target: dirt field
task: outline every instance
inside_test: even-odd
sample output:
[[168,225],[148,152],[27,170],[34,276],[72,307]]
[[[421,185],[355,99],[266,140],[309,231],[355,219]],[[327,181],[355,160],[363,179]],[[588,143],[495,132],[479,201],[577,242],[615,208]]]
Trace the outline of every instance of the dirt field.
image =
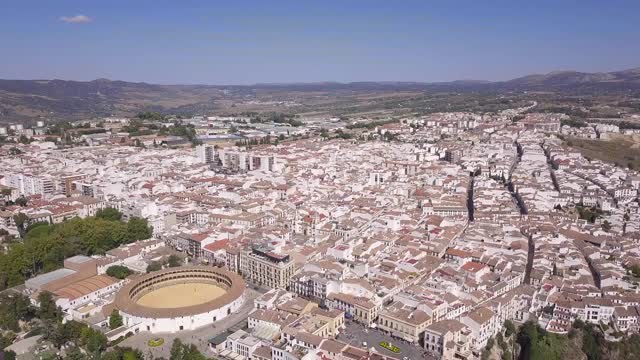
[[177,284],[164,287],[150,292],[142,296],[137,302],[140,305],[155,308],[177,308],[201,304],[217,298],[224,294],[225,290],[212,284],[200,283],[187,283],[185,284]]
[[575,138],[570,138],[564,143],[577,150],[585,157],[593,159],[597,159],[624,167],[630,167],[633,169],[640,169],[640,152],[638,138],[629,136],[617,136],[609,140],[591,140]]

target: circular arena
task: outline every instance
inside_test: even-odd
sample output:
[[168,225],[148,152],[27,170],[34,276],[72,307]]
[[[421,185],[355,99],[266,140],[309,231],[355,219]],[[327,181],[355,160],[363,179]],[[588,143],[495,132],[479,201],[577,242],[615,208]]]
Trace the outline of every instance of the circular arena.
[[118,292],[115,301],[115,306],[120,311],[125,325],[135,332],[142,331],[148,331],[153,333],[176,332],[183,330],[191,330],[214,323],[236,311],[241,307],[244,301],[244,292],[246,288],[244,281],[239,275],[221,268],[202,266],[187,266],[167,269],[147,274],[131,281]]

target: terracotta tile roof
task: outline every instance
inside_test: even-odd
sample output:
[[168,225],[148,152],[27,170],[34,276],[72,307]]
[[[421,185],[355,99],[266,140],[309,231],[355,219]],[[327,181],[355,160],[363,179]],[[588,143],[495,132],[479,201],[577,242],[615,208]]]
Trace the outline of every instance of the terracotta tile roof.
[[60,297],[72,300],[79,298],[116,283],[116,280],[106,275],[97,275],[66,286],[62,288],[55,290],[54,294]]

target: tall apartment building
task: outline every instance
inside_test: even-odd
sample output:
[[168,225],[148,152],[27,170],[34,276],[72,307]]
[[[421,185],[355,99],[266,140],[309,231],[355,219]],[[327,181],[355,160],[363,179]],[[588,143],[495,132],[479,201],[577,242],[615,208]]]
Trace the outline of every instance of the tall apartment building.
[[80,192],[83,196],[94,197],[99,197],[98,190],[96,186],[88,183],[86,183],[79,181],[75,181],[73,182],[74,186],[74,190],[79,190]]
[[62,176],[59,181],[59,186],[61,189],[63,194],[67,196],[70,196],[75,189],[76,191],[76,186],[75,181],[79,181],[85,178],[87,176],[85,175],[69,175],[65,176]]
[[7,186],[18,189],[19,193],[24,196],[39,195],[45,196],[49,195],[53,195],[57,193],[56,184],[51,178],[43,175],[19,174],[10,174],[6,176],[5,182]]
[[196,146],[196,155],[199,161],[203,163],[210,164],[216,162],[218,158],[217,156],[217,152],[214,146],[206,144]]
[[223,150],[225,151],[221,151],[220,158],[223,167],[237,171],[245,171],[249,170],[249,160],[248,153],[243,151]]
[[200,162],[222,167],[234,171],[251,171],[255,170],[270,171],[277,171],[282,164],[278,165],[278,159],[271,154],[260,154],[249,152],[243,149],[235,148],[224,148],[216,149],[213,145],[204,144],[196,147],[196,155]]
[[289,255],[280,254],[273,252],[271,248],[260,246],[254,246],[252,249],[243,251],[240,258],[240,271],[247,279],[253,283],[270,288],[286,288],[295,271],[294,266],[294,262]]

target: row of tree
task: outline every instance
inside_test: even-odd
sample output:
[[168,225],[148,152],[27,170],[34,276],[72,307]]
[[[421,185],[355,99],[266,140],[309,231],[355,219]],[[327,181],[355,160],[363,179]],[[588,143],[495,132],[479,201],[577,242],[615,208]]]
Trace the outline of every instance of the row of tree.
[[579,118],[578,118],[573,117],[569,119],[565,119],[561,120],[561,126],[565,126],[566,125],[570,127],[580,128],[587,127],[588,123],[583,120]]
[[289,124],[290,126],[297,127],[305,125],[302,121],[296,119],[297,115],[292,114],[278,113],[269,113],[269,114],[253,116],[250,120],[251,123],[267,123],[271,122],[281,124]]
[[387,124],[394,123],[398,121],[397,119],[390,119],[386,120],[381,120],[369,122],[360,122],[352,124],[347,125],[346,128],[349,129],[356,129],[361,128],[372,129],[379,126]]
[[182,266],[184,262],[182,258],[177,255],[173,254],[163,261],[153,261],[149,263],[146,269],[147,273],[160,270],[164,267],[177,267]]
[[263,138],[257,139],[250,139],[240,140],[235,142],[235,146],[241,147],[244,146],[250,147],[251,146],[274,144],[275,145],[279,144],[279,142],[284,140],[287,138],[282,134],[281,134],[274,140],[271,139],[273,138],[269,135]]
[[324,138],[338,138],[347,140],[355,138],[354,137],[354,135],[350,133],[345,132],[341,129],[338,129],[333,137],[331,135],[326,129],[322,128],[321,128],[320,132],[320,136]]

